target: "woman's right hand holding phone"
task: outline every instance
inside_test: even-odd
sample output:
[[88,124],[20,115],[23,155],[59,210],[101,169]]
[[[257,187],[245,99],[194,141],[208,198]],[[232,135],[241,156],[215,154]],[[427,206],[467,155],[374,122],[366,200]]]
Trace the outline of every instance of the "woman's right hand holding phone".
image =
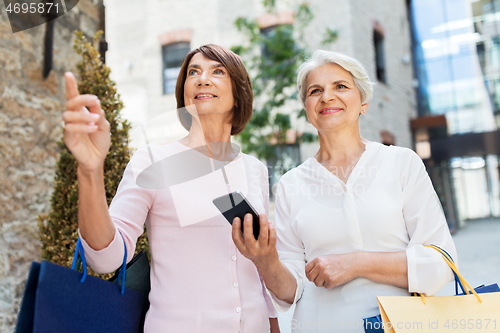
[[94,95],[80,95],[75,77],[71,72],[65,73],[66,85],[67,110],[63,114],[63,119],[65,127],[63,141],[77,161],[81,171],[91,172],[99,170],[103,167],[103,164],[110,147],[110,126],[101,107],[99,99]]
[[[253,230],[253,219],[252,214],[247,213],[244,217],[244,221],[242,221],[237,216],[234,220],[232,226],[232,234],[233,240],[240,253],[253,262],[257,267],[261,266],[265,266],[269,264],[273,261],[279,261],[276,246],[276,231],[272,222],[268,221],[266,215],[264,214],[259,215],[260,232],[257,241],[254,237]],[[243,224],[243,237],[240,231],[242,222]]]
[[[286,266],[280,261],[276,246],[277,237],[275,228],[273,223],[268,221],[265,214],[259,215],[260,231],[258,240],[255,239],[253,233],[253,218],[251,214],[246,214],[242,222],[239,218],[235,218],[232,225],[232,237],[235,244],[241,254],[253,262],[256,267],[263,278],[268,289],[270,290],[280,299],[291,304],[293,302],[297,285],[295,278]],[[241,235],[241,223],[243,223],[243,238]]]

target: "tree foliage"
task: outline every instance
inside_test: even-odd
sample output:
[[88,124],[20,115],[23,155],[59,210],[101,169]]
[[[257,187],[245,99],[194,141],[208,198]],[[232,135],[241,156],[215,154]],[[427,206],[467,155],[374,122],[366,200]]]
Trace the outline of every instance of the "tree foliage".
[[[232,47],[232,51],[240,55],[248,68],[252,81],[255,99],[253,117],[239,137],[243,151],[256,154],[258,158],[267,160],[286,171],[296,165],[290,165],[291,158],[287,154],[286,146],[315,141],[317,136],[310,133],[299,133],[296,128],[287,138],[294,123],[299,119],[305,116],[305,110],[297,103],[289,103],[293,100],[297,100],[296,77],[298,68],[309,53],[305,45],[303,32],[313,18],[312,12],[308,3],[301,3],[295,11],[295,19],[293,24],[279,25],[271,29],[261,30],[256,19],[241,17],[235,21],[235,26],[246,38],[246,43]],[[333,42],[337,39],[336,31],[326,28],[322,45]],[[263,4],[268,13],[276,13],[276,0],[263,0]]]
[[[82,32],[75,32],[76,36],[74,47],[75,51],[82,56],[82,60],[77,64],[78,87],[80,94],[92,94],[97,96],[110,124],[111,138],[110,148],[104,163],[104,179],[107,201],[109,205],[116,192],[118,186],[130,157],[128,132],[131,125],[125,120],[121,119],[120,115],[123,105],[114,83],[110,78],[110,69],[101,61],[99,51],[94,47],[103,31],[98,31],[94,37],[93,43],[88,42]],[[77,231],[78,223],[78,182],[76,174],[77,162],[61,140],[59,144],[61,152],[56,168],[53,192],[51,198],[51,208],[49,214],[37,216],[39,228],[39,236],[42,243],[42,258],[70,268],[78,235]],[[148,250],[148,244],[144,233],[138,241],[137,250]]]

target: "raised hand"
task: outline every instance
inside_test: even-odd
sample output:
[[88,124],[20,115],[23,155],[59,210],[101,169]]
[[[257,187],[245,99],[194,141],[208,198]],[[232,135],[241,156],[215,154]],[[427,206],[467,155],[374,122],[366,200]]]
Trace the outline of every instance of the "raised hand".
[[74,76],[71,72],[65,73],[66,85],[67,110],[63,114],[63,119],[65,126],[63,141],[77,161],[80,169],[89,172],[98,170],[102,167],[110,146],[110,127],[109,123],[106,119],[99,100],[96,95],[80,95],[78,89],[76,80]]

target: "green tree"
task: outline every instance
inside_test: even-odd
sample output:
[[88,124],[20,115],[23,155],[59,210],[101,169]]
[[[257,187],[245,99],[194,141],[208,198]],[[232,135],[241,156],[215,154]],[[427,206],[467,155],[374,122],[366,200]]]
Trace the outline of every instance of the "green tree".
[[[236,29],[247,38],[246,43],[232,47],[232,51],[240,55],[248,67],[252,82],[255,99],[253,117],[239,137],[243,150],[250,153],[255,153],[258,158],[267,160],[284,172],[291,168],[296,166],[288,148],[292,145],[296,145],[317,140],[317,135],[310,133],[300,133],[295,129],[292,139],[287,138],[287,134],[292,128],[292,124],[306,115],[305,110],[297,103],[290,108],[289,100],[297,100],[296,77],[297,70],[300,65],[309,54],[304,39],[304,30],[313,18],[312,12],[308,3],[301,3],[295,11],[295,20],[293,24],[279,25],[270,29],[261,30],[256,20],[240,17],[235,22]],[[333,42],[337,37],[336,31],[326,28],[323,37],[323,45]],[[268,13],[276,13],[276,0],[263,0],[263,5]]]
[[[111,138],[110,148],[104,163],[104,178],[107,201],[109,205],[116,192],[118,186],[130,157],[128,132],[131,125],[125,120],[121,120],[120,113],[123,105],[114,83],[110,78],[110,69],[101,61],[99,51],[94,47],[103,31],[98,31],[94,37],[93,43],[88,42],[82,32],[75,32],[76,36],[74,47],[75,51],[82,56],[82,60],[77,64],[78,78],[78,89],[81,94],[92,94],[97,96],[101,102],[102,107],[110,124]],[[61,151],[57,166],[53,192],[51,198],[51,208],[49,214],[36,216],[39,227],[39,237],[42,243],[42,258],[70,268],[78,235],[77,231],[78,213],[78,197],[77,162],[61,140],[59,144]],[[149,249],[145,233],[138,239],[137,251]],[[105,279],[110,275],[104,275]]]

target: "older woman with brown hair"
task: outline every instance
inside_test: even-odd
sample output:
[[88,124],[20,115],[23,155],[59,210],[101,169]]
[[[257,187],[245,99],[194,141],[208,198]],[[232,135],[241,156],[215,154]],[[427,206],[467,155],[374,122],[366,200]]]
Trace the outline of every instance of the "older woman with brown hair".
[[293,331],[308,332],[345,331],[361,333],[365,331],[363,319],[379,314],[377,296],[406,295],[415,292],[431,295],[436,293],[448,282],[453,280],[453,273],[437,251],[423,246],[429,244],[439,245],[456,259],[456,252],[442,208],[421,159],[411,150],[403,147],[387,146],[361,138],[358,120],[367,113],[373,89],[365,69],[357,60],[340,53],[318,50],[300,67],[297,80],[299,93],[309,121],[317,130],[319,138],[319,150],[315,155],[284,175],[278,183],[275,206],[276,228],[261,217],[261,233],[257,242],[250,237],[251,216],[245,216],[245,233],[243,238],[238,234],[240,223],[233,223],[233,239],[241,252],[255,263],[279,309],[286,310],[296,303],[294,316],[291,325]]
[[[108,210],[103,182],[103,163],[110,145],[109,125],[96,97],[89,95],[79,95],[74,77],[70,73],[66,74],[68,109],[63,115],[65,123],[64,142],[78,162],[79,202],[79,231],[88,261],[94,270],[101,273],[115,271],[121,264],[126,245],[129,261],[133,255],[137,238],[141,235],[146,222],[152,259],[150,305],[144,328],[145,333],[166,332],[246,332],[251,333],[268,332],[271,324],[271,332],[279,332],[274,308],[266,292],[258,272],[252,262],[241,255],[232,242],[230,225],[211,202],[213,198],[238,190],[243,192],[260,213],[268,213],[268,194],[267,169],[259,160],[238,151],[230,142],[231,136],[241,132],[251,117],[253,96],[249,76],[239,57],[225,48],[215,45],[204,45],[190,52],[186,57],[177,80],[176,95],[180,122],[190,133],[182,139],[163,146],[150,146],[135,153],[126,169],[116,194]],[[191,156],[187,159],[175,159],[179,165],[160,164],[149,183],[139,181],[153,161],[168,161],[171,156]],[[192,170],[202,166],[194,165],[189,161],[199,161],[209,166],[209,171]],[[172,175],[170,171],[188,169],[188,175]]]

